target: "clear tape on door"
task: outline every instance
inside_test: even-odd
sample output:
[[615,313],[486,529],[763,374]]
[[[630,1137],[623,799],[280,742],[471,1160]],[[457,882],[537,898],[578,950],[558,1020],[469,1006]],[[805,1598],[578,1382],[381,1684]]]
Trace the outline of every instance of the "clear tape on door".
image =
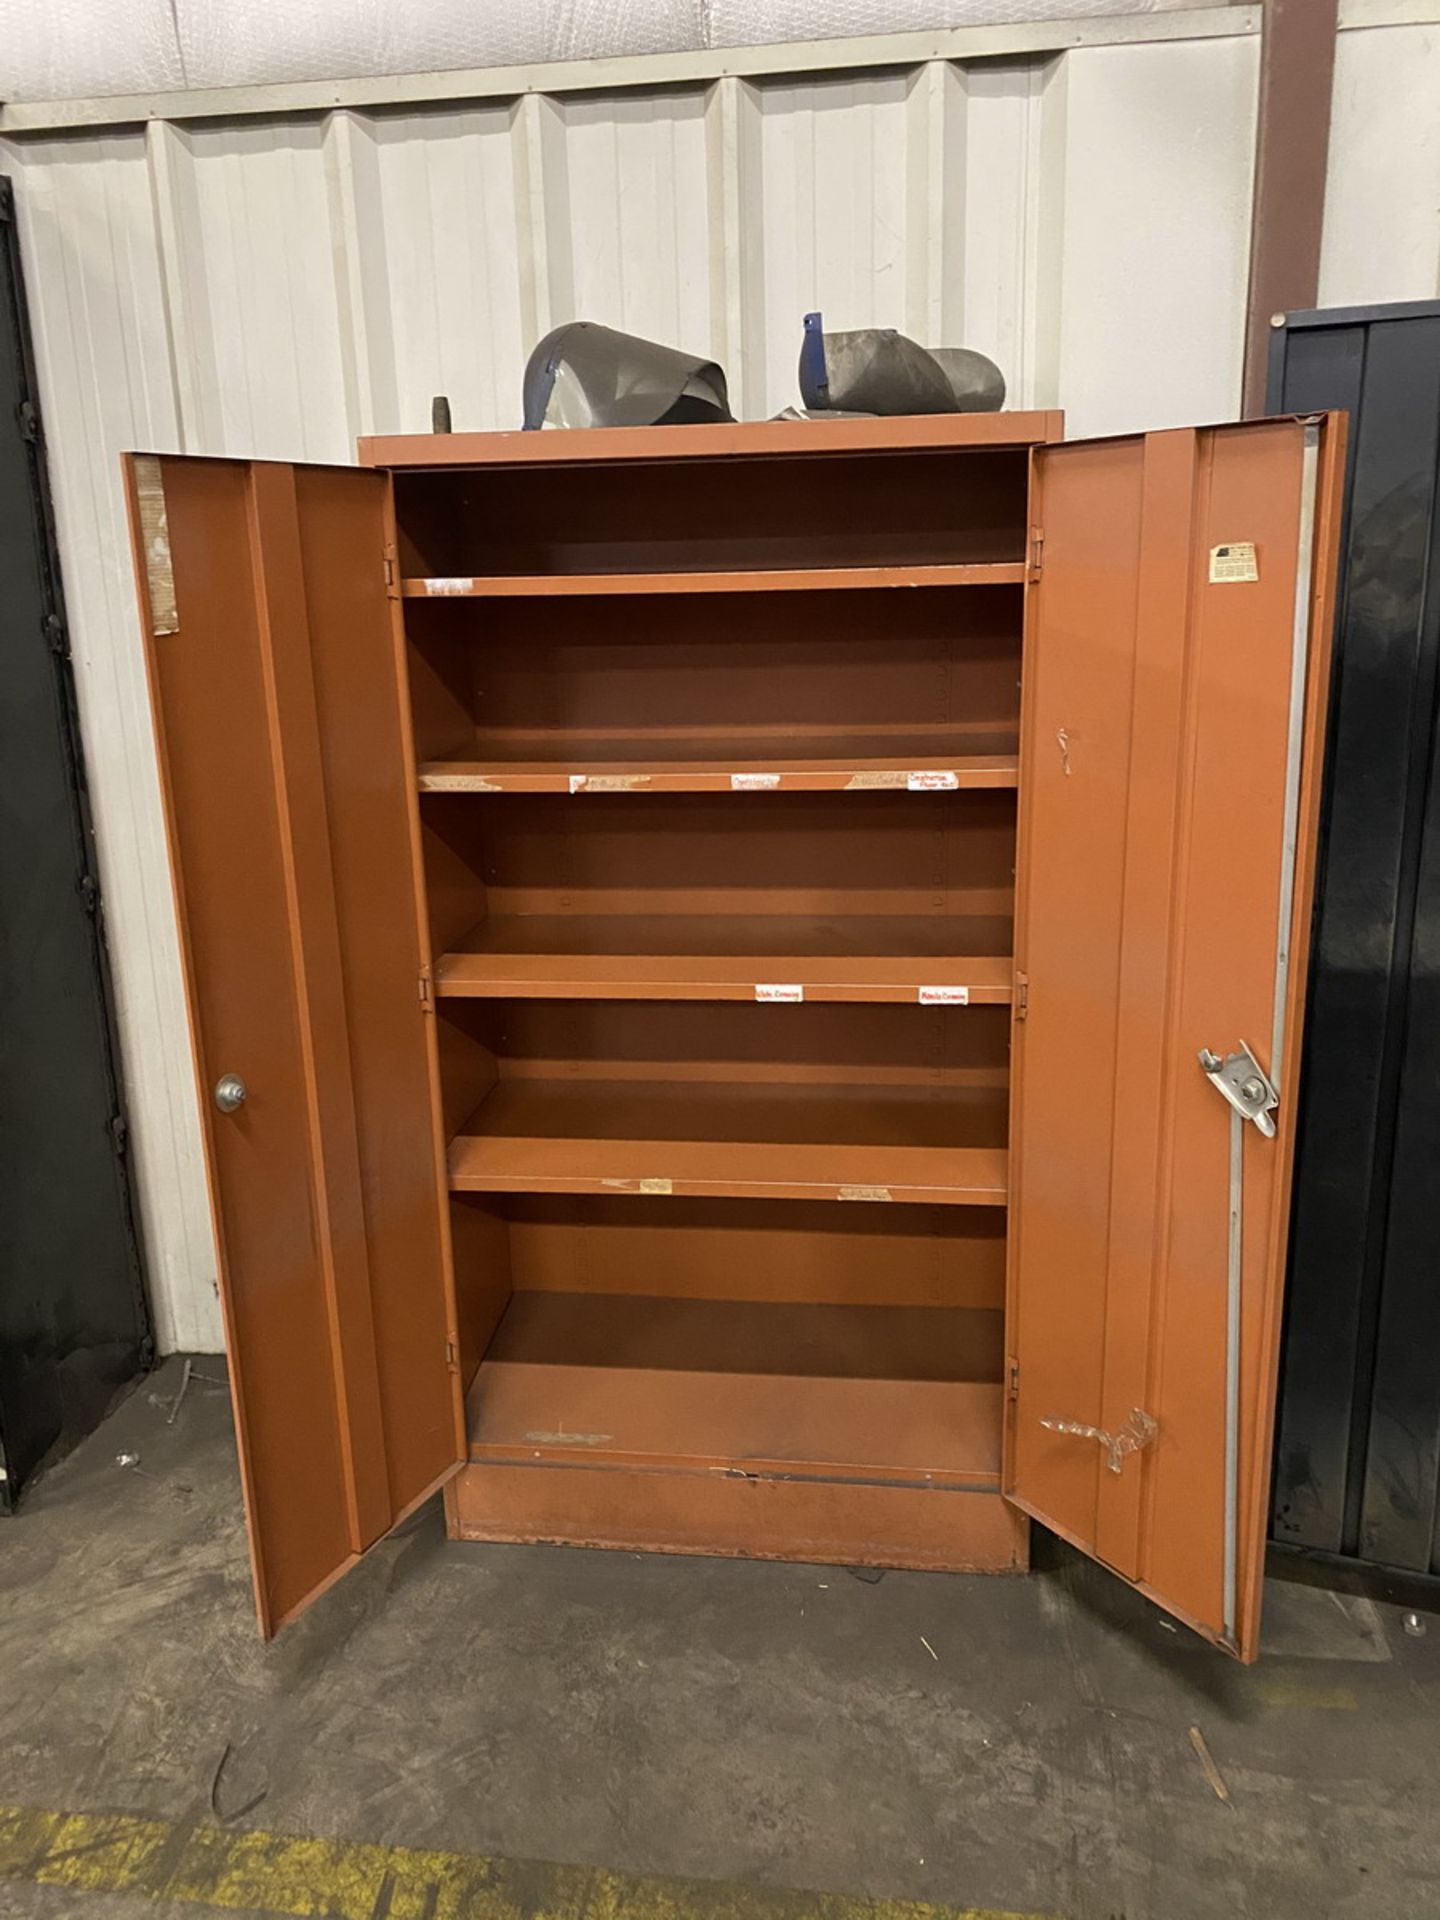
[[1154,1441],[1159,1431],[1158,1422],[1143,1409],[1133,1408],[1126,1422],[1113,1432],[1099,1427],[1055,1416],[1042,1416],[1040,1422],[1043,1428],[1059,1433],[1098,1441],[1106,1451],[1109,1470],[1117,1475],[1121,1473],[1125,1458],[1144,1449]]

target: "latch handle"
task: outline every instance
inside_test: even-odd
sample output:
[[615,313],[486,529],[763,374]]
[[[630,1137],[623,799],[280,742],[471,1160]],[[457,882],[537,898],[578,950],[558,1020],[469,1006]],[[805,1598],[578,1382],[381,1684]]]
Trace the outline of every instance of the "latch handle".
[[1232,1108],[1244,1119],[1252,1121],[1264,1136],[1274,1138],[1277,1127],[1272,1116],[1278,1105],[1278,1092],[1243,1038],[1237,1051],[1222,1057],[1207,1048],[1200,1049],[1197,1057],[1202,1070]]

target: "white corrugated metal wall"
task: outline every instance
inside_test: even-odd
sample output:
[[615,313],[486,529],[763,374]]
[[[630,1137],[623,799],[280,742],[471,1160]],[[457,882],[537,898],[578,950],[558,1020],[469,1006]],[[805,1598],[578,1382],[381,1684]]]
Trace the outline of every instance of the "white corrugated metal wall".
[[[555,322],[580,315],[682,344],[726,363],[738,412],[761,417],[792,401],[800,315],[819,306],[831,325],[897,324],[923,340],[979,346],[1006,368],[1014,405],[1063,405],[1073,434],[1231,417],[1239,403],[1259,49],[1255,9],[1238,7],[1095,25],[1068,51],[890,61],[876,42],[865,70],[673,77],[661,62],[605,92],[533,90],[513,99],[34,134],[0,143],[0,158],[17,183],[159,1339],[163,1348],[218,1348],[221,1332],[176,941],[118,473],[118,453],[131,448],[347,461],[358,432],[425,428],[432,394],[450,394],[457,428],[515,426],[527,347]],[[1322,288],[1326,302],[1433,296],[1440,291],[1440,9],[1411,0],[1349,0],[1341,37]]]

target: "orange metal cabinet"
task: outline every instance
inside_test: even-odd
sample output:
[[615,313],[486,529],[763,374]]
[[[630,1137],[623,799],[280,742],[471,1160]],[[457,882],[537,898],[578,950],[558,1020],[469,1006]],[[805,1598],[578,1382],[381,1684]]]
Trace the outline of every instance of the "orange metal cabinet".
[[132,517],[205,1130],[261,1629],[273,1632],[442,1482],[453,1535],[943,1568],[1020,1569],[1035,1515],[1234,1654],[1254,1658],[1343,429],[1329,416],[1059,445],[1056,414],[366,441],[367,471],[132,455]]

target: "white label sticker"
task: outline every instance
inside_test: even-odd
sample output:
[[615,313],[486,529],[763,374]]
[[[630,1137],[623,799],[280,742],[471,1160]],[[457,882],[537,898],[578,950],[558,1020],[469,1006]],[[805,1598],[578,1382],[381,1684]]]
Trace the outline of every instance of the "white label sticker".
[[424,584],[425,593],[430,596],[468,595],[474,591],[474,577],[429,577]]
[[956,789],[959,784],[958,774],[952,770],[915,770],[907,775],[906,784],[909,791],[940,790]]
[[804,989],[802,984],[761,984],[757,983],[755,987],[755,997],[758,1002],[801,1002],[804,998]]
[[842,1185],[838,1190],[838,1198],[842,1201],[889,1202],[892,1198],[890,1188],[882,1186]]
[[669,1195],[673,1193],[673,1181],[669,1178],[661,1177],[641,1178],[638,1184],[640,1194]]
[[967,986],[921,986],[918,990],[918,1000],[921,1005],[969,1005],[969,991]]
[[1259,580],[1256,545],[1248,540],[1217,545],[1210,550],[1209,577],[1210,583],[1253,583]]
[[778,788],[781,782],[781,774],[773,772],[755,772],[751,773],[732,773],[730,777],[731,790],[764,790]]
[[651,776],[637,774],[627,775],[571,774],[568,778],[569,791],[573,793],[582,792],[598,793],[635,791],[648,787]]

